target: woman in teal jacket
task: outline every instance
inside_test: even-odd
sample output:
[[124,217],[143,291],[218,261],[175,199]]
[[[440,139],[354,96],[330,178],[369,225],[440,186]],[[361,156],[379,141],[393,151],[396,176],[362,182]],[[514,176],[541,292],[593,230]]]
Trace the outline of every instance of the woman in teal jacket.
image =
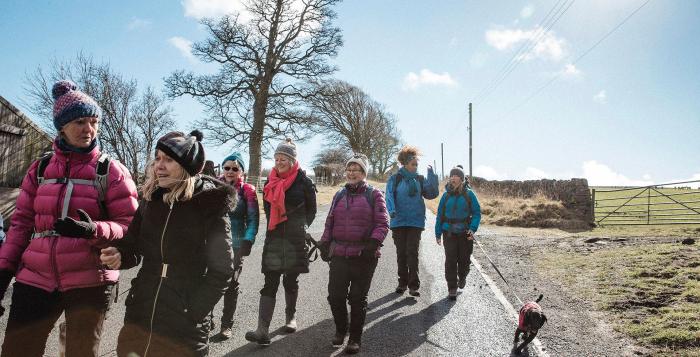
[[425,204],[423,199],[435,199],[439,194],[439,181],[431,166],[428,164],[427,179],[417,173],[418,163],[420,154],[417,148],[410,146],[403,146],[398,155],[398,160],[402,166],[398,173],[389,178],[386,188],[386,206],[391,218],[390,227],[392,231],[392,236],[397,249],[398,283],[396,293],[403,294],[408,287],[411,296],[419,296],[420,281],[418,274],[418,253],[421,234],[425,227]]
[[235,152],[224,159],[222,164],[223,174],[221,180],[233,186],[238,196],[237,206],[230,213],[232,246],[234,253],[234,274],[229,287],[224,296],[224,305],[222,313],[220,336],[226,340],[232,336],[233,316],[236,309],[238,297],[240,293],[238,280],[242,271],[242,265],[245,257],[249,255],[257,234],[259,225],[259,205],[255,186],[245,182],[245,163],[240,153]]
[[465,175],[461,165],[450,170],[450,177],[445,192],[440,199],[435,226],[435,232],[437,243],[441,246],[444,236],[445,260],[445,277],[447,282],[450,299],[457,300],[457,288],[463,289],[466,284],[466,278],[469,272],[470,257],[473,251],[474,234],[478,229],[481,217],[479,202],[475,194],[465,181]]

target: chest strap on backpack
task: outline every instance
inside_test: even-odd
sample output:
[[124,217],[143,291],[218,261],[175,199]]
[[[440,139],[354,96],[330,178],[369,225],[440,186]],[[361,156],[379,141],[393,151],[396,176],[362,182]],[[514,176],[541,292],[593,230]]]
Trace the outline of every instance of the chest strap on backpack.
[[108,154],[103,154],[99,157],[96,168],[96,177],[94,180],[76,179],[66,177],[51,179],[44,179],[44,171],[53,155],[49,154],[42,158],[37,171],[37,180],[39,185],[52,184],[67,184],[62,206],[61,218],[67,217],[70,200],[72,196],[74,185],[83,185],[92,186],[96,188],[98,195],[98,203],[103,214],[106,214],[105,196],[108,185],[108,181],[110,158]]

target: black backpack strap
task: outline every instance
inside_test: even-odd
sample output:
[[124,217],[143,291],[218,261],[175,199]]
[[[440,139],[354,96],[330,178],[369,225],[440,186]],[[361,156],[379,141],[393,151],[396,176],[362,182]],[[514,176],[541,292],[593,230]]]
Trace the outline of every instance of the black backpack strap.
[[40,185],[44,179],[44,174],[45,170],[49,163],[53,155],[53,152],[47,152],[43,157],[39,159],[39,162],[37,170],[37,184]]
[[342,189],[335,194],[331,205],[330,208],[329,213],[332,215],[334,209],[340,201],[346,194],[346,189],[344,186]]
[[394,203],[395,207],[396,206],[397,198],[397,192],[398,186],[402,179],[402,175],[399,173],[398,173],[394,175],[393,195]]
[[374,192],[375,188],[372,186],[368,184],[364,194],[373,212],[374,212],[375,205],[375,201]]

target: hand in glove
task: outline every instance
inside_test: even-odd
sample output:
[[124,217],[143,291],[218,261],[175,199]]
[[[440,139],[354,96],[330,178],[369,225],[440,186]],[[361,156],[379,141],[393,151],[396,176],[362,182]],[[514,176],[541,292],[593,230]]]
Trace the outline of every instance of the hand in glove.
[[362,251],[360,256],[365,259],[375,259],[377,250],[379,248],[380,244],[377,240],[370,238],[364,249]]
[[474,240],[474,232],[472,230],[469,230],[466,232],[467,240]]
[[318,246],[321,255],[321,259],[326,262],[330,261],[331,260],[330,253],[330,242],[328,241],[321,241]]
[[248,256],[250,255],[253,243],[251,241],[247,240],[242,240],[241,245],[239,249],[240,254],[243,256]]
[[54,224],[54,230],[60,235],[64,236],[89,239],[94,237],[97,226],[83,209],[78,209],[77,211],[81,221],[77,221],[71,217],[67,217],[56,220]]
[[[0,302],[1,302],[12,279],[14,275],[11,271],[5,270],[0,270]],[[4,313],[5,309],[0,304],[0,315],[1,317]]]

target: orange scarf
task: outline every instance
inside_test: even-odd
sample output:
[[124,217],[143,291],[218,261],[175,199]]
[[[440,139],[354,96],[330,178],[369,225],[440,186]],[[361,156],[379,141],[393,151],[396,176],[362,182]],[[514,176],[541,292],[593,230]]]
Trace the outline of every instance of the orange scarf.
[[299,168],[298,160],[289,171],[281,174],[278,173],[276,168],[272,169],[268,177],[268,184],[263,188],[264,200],[270,203],[270,217],[268,226],[268,230],[274,230],[278,224],[287,220],[285,202],[285,191],[288,190],[296,179]]

